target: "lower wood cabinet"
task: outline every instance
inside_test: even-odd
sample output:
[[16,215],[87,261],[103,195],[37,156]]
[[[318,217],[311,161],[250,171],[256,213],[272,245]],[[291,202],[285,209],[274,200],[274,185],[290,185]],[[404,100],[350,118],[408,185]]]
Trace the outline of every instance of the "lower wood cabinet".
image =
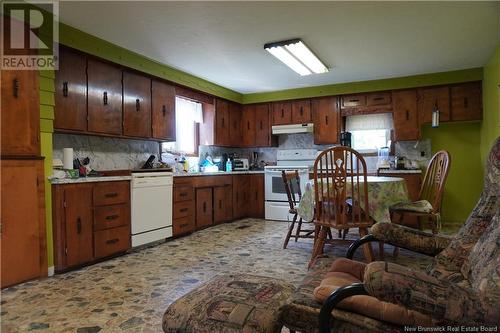
[[232,185],[223,185],[225,186],[213,187],[213,194],[214,224],[230,221],[233,217],[232,198]]
[[173,224],[172,228],[174,237],[192,232],[195,230],[195,210],[194,206],[195,202],[194,188],[191,179],[193,177],[174,177],[173,196]]
[[1,227],[0,231],[1,245],[1,287],[7,287],[25,281],[47,275],[46,235],[45,216],[43,159],[33,160],[10,160],[2,159],[0,163],[1,175]]
[[54,225],[53,229],[55,262],[55,270],[59,272],[74,267],[80,266],[106,257],[125,252],[131,247],[130,234],[130,181],[116,181],[114,182],[102,182],[53,185],[53,219]]
[[196,190],[196,228],[199,229],[213,225],[213,207],[212,192],[213,192],[212,188],[200,188]]
[[264,218],[264,176],[261,174],[252,174],[248,175],[233,175],[233,218],[236,219],[247,217]]

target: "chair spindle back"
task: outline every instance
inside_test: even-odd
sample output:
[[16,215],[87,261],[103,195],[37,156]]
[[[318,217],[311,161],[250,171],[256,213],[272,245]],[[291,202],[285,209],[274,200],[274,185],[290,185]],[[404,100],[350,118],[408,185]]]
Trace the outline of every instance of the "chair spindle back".
[[426,171],[419,195],[419,200],[427,200],[432,205],[434,213],[440,213],[441,203],[445,182],[448,174],[450,163],[450,154],[446,151],[438,151],[432,158]]

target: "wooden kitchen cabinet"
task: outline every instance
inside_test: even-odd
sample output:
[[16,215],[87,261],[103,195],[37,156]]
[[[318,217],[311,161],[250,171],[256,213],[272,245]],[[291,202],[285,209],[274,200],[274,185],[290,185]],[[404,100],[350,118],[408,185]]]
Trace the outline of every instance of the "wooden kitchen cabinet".
[[246,216],[249,209],[248,202],[249,198],[250,178],[246,175],[234,175],[233,178],[233,219],[238,219],[242,218]]
[[282,125],[291,124],[292,122],[292,103],[288,101],[284,101],[280,102],[275,102],[272,104],[273,110],[273,117],[272,124],[275,125]]
[[292,108],[291,123],[294,124],[300,124],[309,123],[312,121],[311,108],[311,103],[309,99],[304,100],[292,101]]
[[250,185],[248,198],[249,202],[248,206],[249,206],[247,213],[248,216],[256,218],[264,218],[264,206],[265,202],[264,195],[264,174],[250,174],[252,175],[247,175]]
[[26,70],[1,70],[1,106],[0,110],[1,124],[1,156],[36,156],[40,155],[40,109],[39,92],[38,71]]
[[254,109],[255,115],[255,147],[270,147],[278,145],[278,137],[273,135],[272,134],[270,118],[271,118],[270,107],[270,103],[265,103],[261,104],[256,104]]
[[360,94],[346,95],[340,97],[340,104],[341,116],[361,115],[366,114],[381,113],[392,112],[392,103],[391,92],[383,91],[381,92],[376,92]]
[[482,92],[481,81],[478,82],[473,82],[462,84],[453,85],[450,89],[451,107],[451,120],[454,121],[482,120]]
[[87,70],[88,80],[88,131],[92,132],[118,135],[122,135],[122,70],[115,66],[89,57]]
[[255,105],[244,105],[242,111],[242,117],[241,124],[242,132],[242,141],[241,143],[243,147],[251,147],[255,146],[256,130],[256,116]]
[[227,185],[223,186],[213,187],[213,204],[214,224],[216,224],[224,222],[229,221],[233,218],[232,213],[232,185]]
[[420,128],[417,105],[417,94],[416,90],[399,90],[393,92],[393,111],[394,131],[395,141],[416,140],[420,140]]
[[312,112],[314,127],[314,144],[335,144],[339,143],[340,123],[340,114],[336,97],[323,97],[319,98],[312,99]]
[[367,107],[373,106],[390,105],[392,100],[391,93],[392,92],[373,92],[375,93],[370,93],[366,95],[366,103]]
[[357,94],[359,95],[349,95],[343,96],[340,98],[341,102],[341,109],[354,108],[359,107],[363,107],[367,105],[367,102],[366,95],[362,94]]
[[215,102],[216,103],[215,108],[215,144],[219,146],[231,146],[230,135],[230,129],[231,125],[230,123],[229,106],[229,102],[225,100],[220,99],[216,99]]
[[61,47],[59,57],[59,70],[55,71],[55,107],[54,128],[60,130],[83,131],[87,131],[87,56],[68,49]]
[[193,183],[189,177],[174,177],[173,196],[173,235],[174,237],[195,231],[195,197]]
[[241,145],[242,139],[242,130],[241,132],[242,124],[242,108],[240,104],[233,103],[229,103],[229,110],[230,130],[229,136],[230,136],[229,140],[232,147],[237,147]]
[[175,87],[160,81],[152,80],[152,97],[151,101],[152,105],[152,138],[159,139],[166,141],[176,141],[175,106]]
[[123,135],[145,138],[151,137],[151,79],[142,75],[125,71],[123,73]]
[[1,224],[0,228],[1,250],[1,284],[2,288],[35,278],[47,276],[46,228],[45,223],[44,182],[43,159],[29,160],[17,159],[2,159],[0,163],[1,177]]
[[419,118],[419,124],[432,123],[432,113],[435,108],[439,109],[440,122],[449,121],[450,119],[450,91],[449,86],[444,86],[440,87],[431,87],[421,88],[417,90],[417,102]]
[[213,225],[213,205],[212,188],[197,188],[196,191],[196,228],[199,229]]

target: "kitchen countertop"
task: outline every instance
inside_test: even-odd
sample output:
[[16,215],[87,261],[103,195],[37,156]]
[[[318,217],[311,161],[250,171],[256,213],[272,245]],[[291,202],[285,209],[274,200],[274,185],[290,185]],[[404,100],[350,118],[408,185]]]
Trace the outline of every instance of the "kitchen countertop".
[[132,176],[100,176],[98,177],[82,177],[75,179],[63,178],[65,179],[49,179],[52,185],[53,184],[63,184],[84,183],[96,182],[113,181],[118,181],[131,180]]
[[174,173],[174,177],[180,177],[201,176],[213,176],[228,175],[249,174],[264,174],[264,170],[249,170],[245,171],[234,171],[228,172],[224,171],[212,172],[203,172],[183,173]]
[[423,170],[419,169],[381,169],[377,172],[380,174],[421,174]]

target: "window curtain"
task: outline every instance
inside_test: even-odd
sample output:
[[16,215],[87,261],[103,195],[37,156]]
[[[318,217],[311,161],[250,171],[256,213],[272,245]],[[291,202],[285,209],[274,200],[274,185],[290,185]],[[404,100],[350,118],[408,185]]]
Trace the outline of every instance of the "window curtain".
[[381,114],[358,115],[350,116],[346,117],[346,130],[350,132],[352,131],[367,130],[386,130],[393,129],[393,123],[392,114],[388,113]]

